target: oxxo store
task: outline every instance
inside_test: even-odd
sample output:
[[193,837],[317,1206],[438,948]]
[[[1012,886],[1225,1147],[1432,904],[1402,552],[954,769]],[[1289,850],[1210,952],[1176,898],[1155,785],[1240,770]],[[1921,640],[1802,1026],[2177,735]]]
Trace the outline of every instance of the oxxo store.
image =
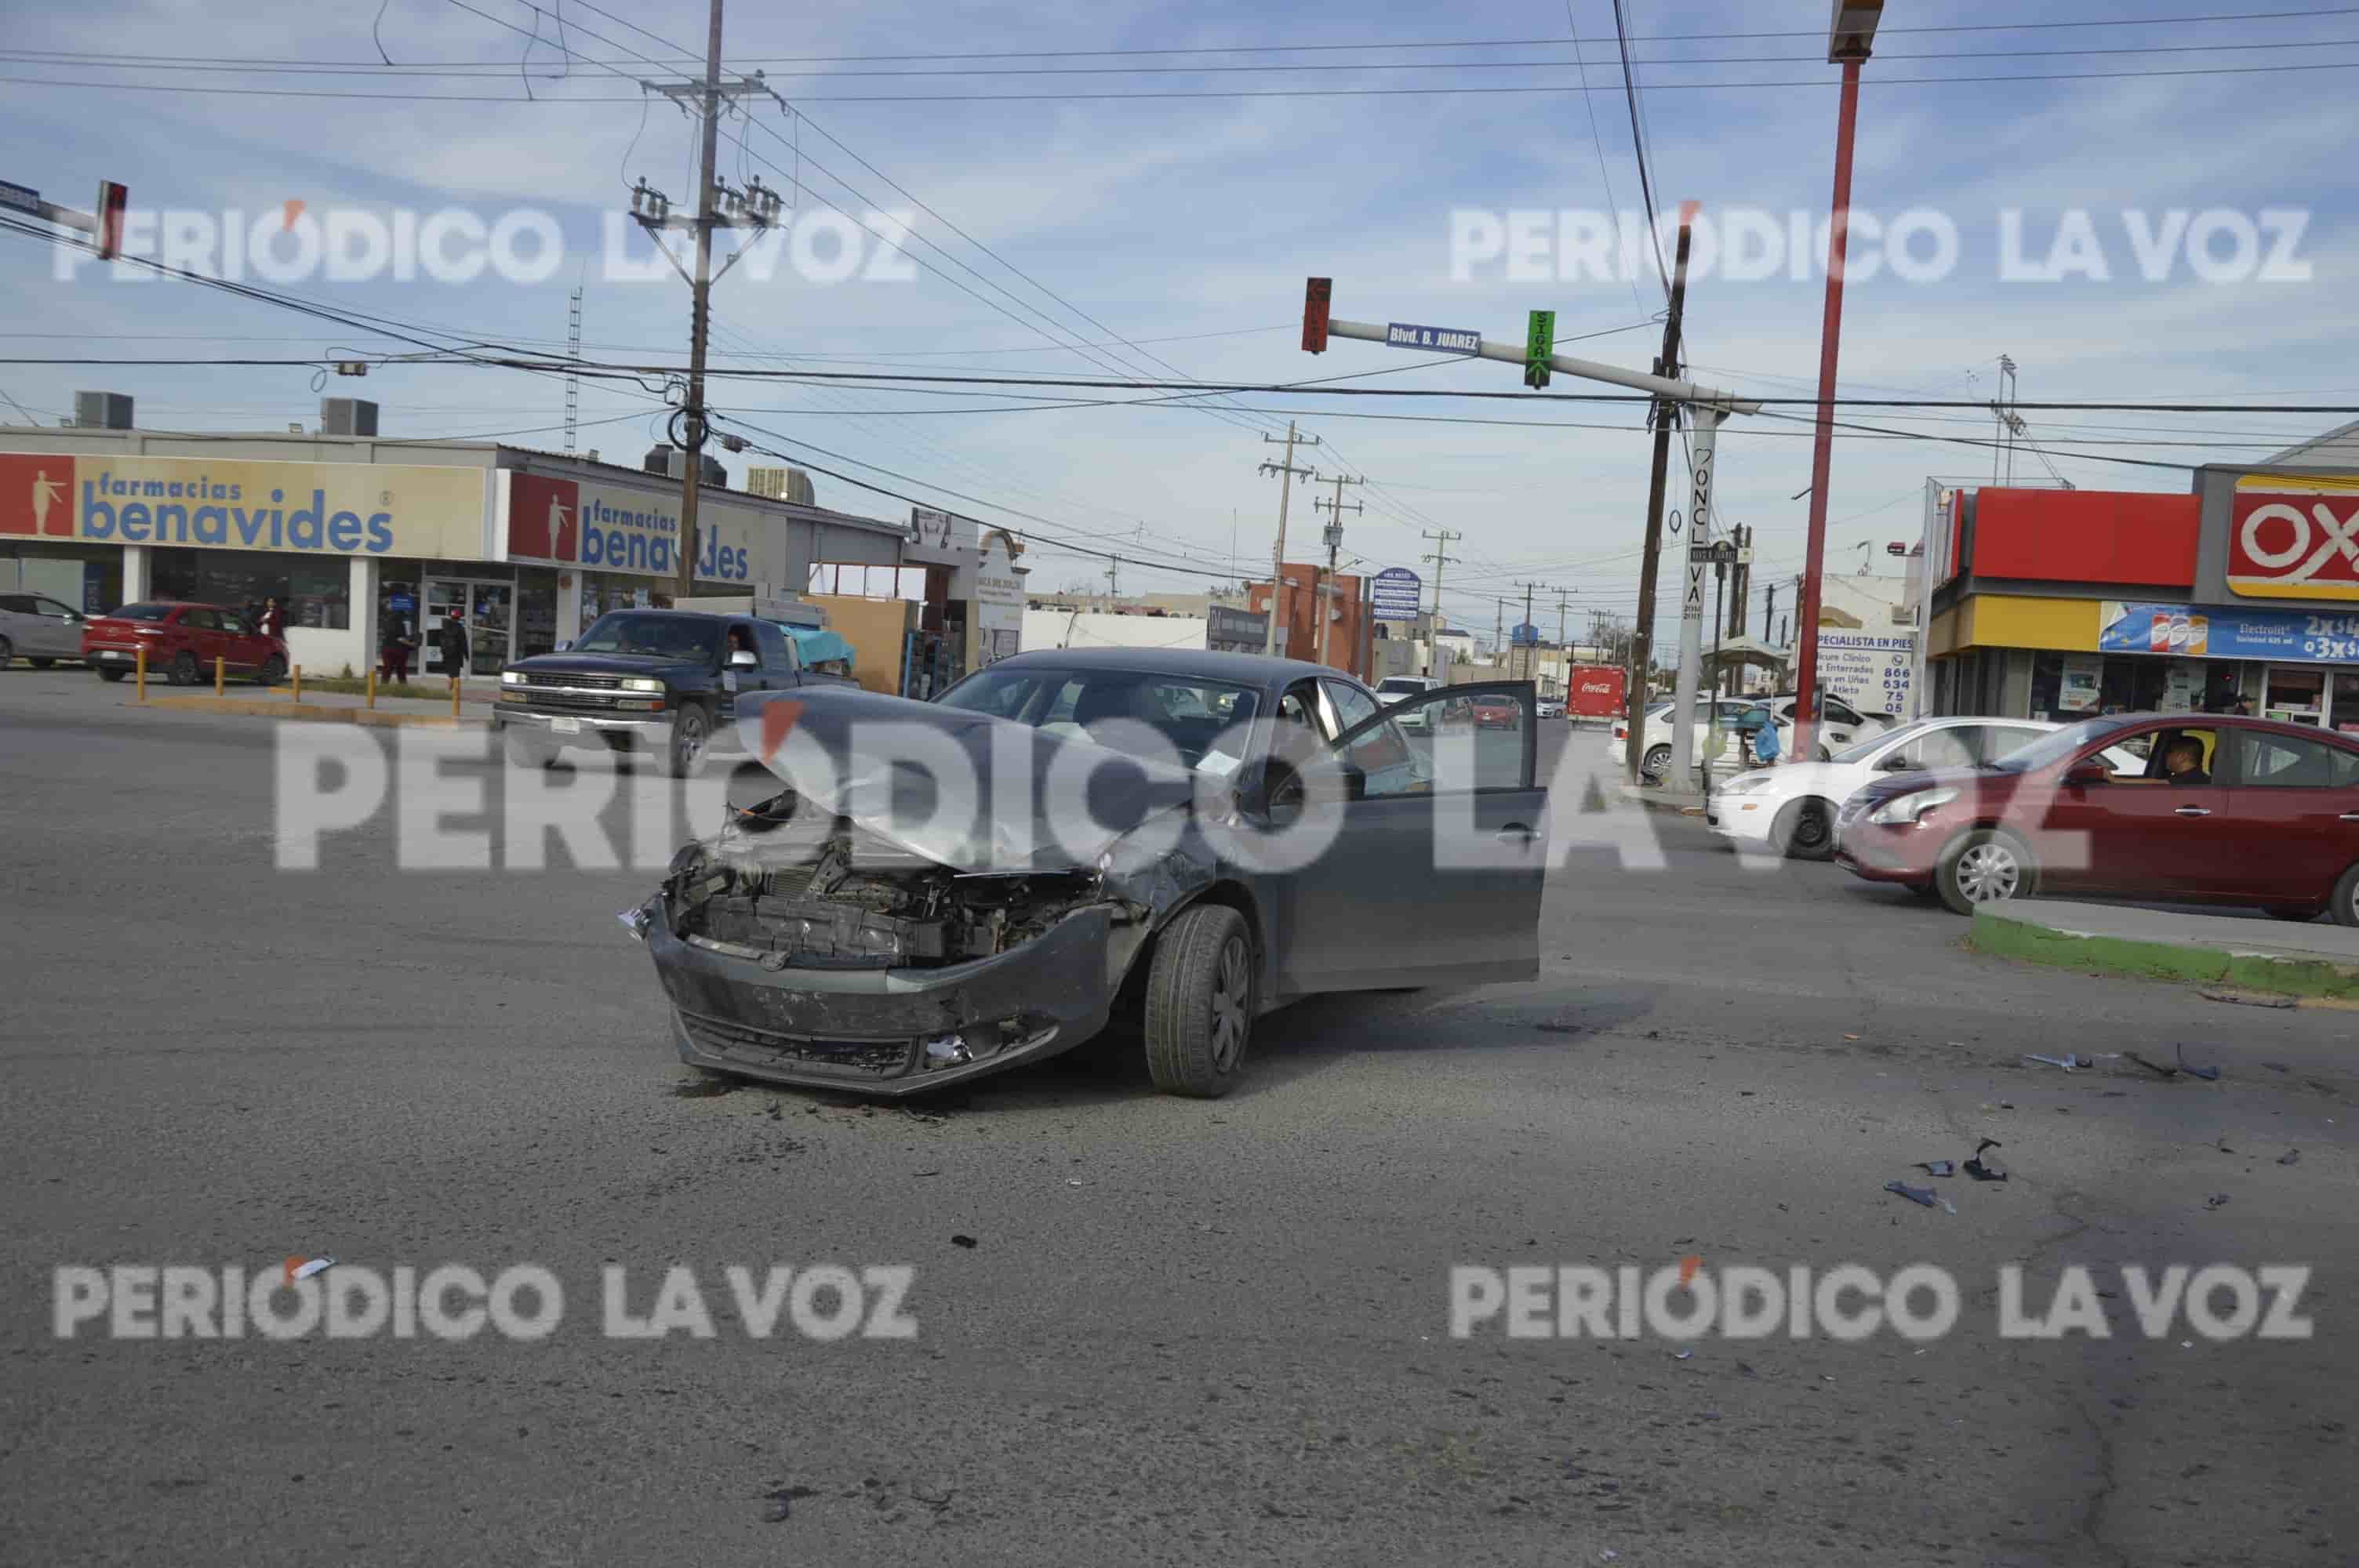
[[2359,733],[2359,470],[2309,467],[2212,467],[2197,470],[2190,494],[1986,489],[1957,492],[1926,546],[1931,589],[1926,649],[1933,712],[2070,720],[2107,712],[2239,711]]
[[[136,431],[0,429],[0,555],[14,557],[20,579],[45,583],[81,574],[110,608],[144,598],[190,599],[240,609],[278,600],[293,664],[327,675],[375,664],[385,633],[398,621],[423,638],[412,671],[444,676],[437,633],[453,618],[467,626],[475,676],[573,638],[604,609],[668,600],[675,580],[679,493],[676,482],[609,465],[487,445],[408,443],[353,438],[192,438]],[[700,503],[699,593],[777,595],[807,572],[815,528],[824,528],[831,554],[889,566],[899,561],[898,524],[710,489]]]

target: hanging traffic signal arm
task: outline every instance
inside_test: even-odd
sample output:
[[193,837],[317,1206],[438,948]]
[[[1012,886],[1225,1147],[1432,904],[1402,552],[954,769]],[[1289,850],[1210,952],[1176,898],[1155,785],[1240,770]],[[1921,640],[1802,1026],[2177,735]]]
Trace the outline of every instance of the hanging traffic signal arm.
[[[1687,404],[1738,414],[1758,414],[1762,404],[1721,390],[1553,352],[1546,360],[1550,369],[1571,375],[1620,386]],[[1324,327],[1331,337],[1386,343],[1392,341],[1386,325],[1330,319]],[[1522,368],[1528,364],[1527,345],[1483,339],[1470,357],[1503,362]]]

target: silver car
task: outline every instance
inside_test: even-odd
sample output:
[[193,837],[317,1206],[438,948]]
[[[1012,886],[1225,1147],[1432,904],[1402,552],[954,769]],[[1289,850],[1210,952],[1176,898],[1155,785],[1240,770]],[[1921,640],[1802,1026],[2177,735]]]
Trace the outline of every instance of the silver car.
[[32,592],[0,593],[0,667],[5,667],[14,658],[23,657],[37,668],[46,668],[58,660],[80,660],[85,615],[57,600]]

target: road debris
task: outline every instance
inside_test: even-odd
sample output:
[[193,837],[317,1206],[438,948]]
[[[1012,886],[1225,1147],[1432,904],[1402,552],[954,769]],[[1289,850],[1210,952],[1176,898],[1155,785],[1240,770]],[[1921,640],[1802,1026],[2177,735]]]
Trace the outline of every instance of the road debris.
[[2207,999],[2226,1002],[2277,1009],[2291,1009],[2298,1004],[2293,997],[2277,993],[2250,991],[2203,987],[2199,993]]
[[1984,1150],[2003,1146],[1998,1141],[1984,1139],[1977,1146],[1973,1156],[1964,1162],[1963,1168],[1968,1177],[1980,1182],[2003,1182],[2009,1179],[2007,1171],[1994,1162],[1985,1162],[1982,1158]]
[[975,1238],[962,1234],[954,1234],[951,1238],[951,1244],[962,1249],[973,1249],[978,1247],[979,1243]]
[[1675,1353],[1673,1359],[1684,1361],[1692,1358],[1694,1352],[1690,1349],[1684,1349]]
[[2190,1076],[2209,1081],[2215,1081],[2221,1076],[2221,1070],[2217,1065],[2208,1066],[2197,1066],[2186,1063],[2184,1056],[2184,1047],[2182,1043],[2177,1046],[2177,1065],[2180,1070]]
[[2216,1193],[2208,1196],[2205,1201],[2206,1210],[2215,1210],[2230,1203],[2230,1195],[2224,1193]]
[[1951,1177],[1955,1171],[1955,1162],[1949,1160],[1919,1162],[1917,1167],[1937,1177]]
[[287,1260],[285,1270],[286,1281],[290,1284],[309,1279],[332,1266],[337,1261],[332,1256],[321,1256],[301,1262],[291,1257]]
[[2276,1162],[2281,1165],[2292,1165],[2298,1162],[2299,1156],[2299,1148],[2290,1149],[2283,1155],[2279,1157]]
[[1930,1189],[1911,1187],[1898,1179],[1886,1183],[1884,1190],[1899,1195],[1924,1206],[1932,1207],[1937,1203],[1936,1195]]
[[2069,1073],[2079,1069],[2086,1065],[2076,1055],[2072,1054],[2058,1057],[2034,1054],[2027,1054],[2024,1059],[2028,1062],[2053,1065]]
[[780,1487],[760,1495],[766,1505],[763,1517],[766,1523],[786,1522],[790,1517],[792,1502],[796,1499],[818,1496],[817,1489],[807,1487]]

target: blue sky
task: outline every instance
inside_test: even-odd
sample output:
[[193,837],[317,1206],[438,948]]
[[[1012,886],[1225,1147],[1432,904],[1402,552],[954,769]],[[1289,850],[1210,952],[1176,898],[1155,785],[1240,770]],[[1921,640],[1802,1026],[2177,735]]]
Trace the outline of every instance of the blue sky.
[[[1590,83],[1614,92],[1366,97],[1141,98],[1143,92],[1578,84],[1571,43],[1365,53],[791,63],[785,57],[1525,39],[1612,37],[1609,3],[1353,7],[894,5],[738,8],[726,31],[732,66],[759,61],[809,124],[769,104],[729,129],[777,168],[723,141],[724,176],[788,179],[855,213],[922,200],[916,280],[817,284],[739,271],[715,295],[724,362],[1102,376],[1107,366],[1260,382],[1360,373],[1359,384],[1517,391],[1509,366],[1414,363],[1399,351],[1344,341],[1313,360],[1296,345],[1303,277],[1332,276],[1338,316],[1466,327],[1519,339],[1527,309],[1556,308],[1560,338],[1609,331],[1570,351],[1643,368],[1656,349],[1656,281],[1511,282],[1497,264],[1451,280],[1452,211],[1636,207],[1631,126],[1611,43],[1581,45]],[[2359,14],[2223,23],[1884,34],[1862,98],[1854,201],[1864,211],[1946,213],[1962,245],[1945,280],[1854,282],[1843,321],[1845,392],[1986,400],[2008,353],[2024,397],[2352,402],[2353,70],[1925,84],[1901,79],[2359,64]],[[516,72],[532,27],[555,38],[557,13],[513,0],[365,4],[95,4],[14,19],[0,75],[37,79],[0,102],[1,176],[80,206],[101,177],[128,182],[136,206],[543,209],[565,230],[569,270],[539,286],[307,282],[294,292],[508,343],[561,346],[569,290],[586,259],[590,357],[683,360],[685,289],[597,276],[601,219],[642,174],[682,201],[691,188],[688,122],[623,79],[658,71],[580,28],[656,56],[701,44],[701,5],[608,3],[646,34],[568,5],[566,43],[622,74],[532,46],[532,104]],[[1286,416],[1164,406],[1044,409],[982,396],[719,382],[712,401],[747,421],[921,482],[813,460],[995,520],[1169,560],[1266,562],[1277,499],[1261,436]],[[1245,396],[1238,404],[1294,414],[1325,443],[1299,460],[1372,479],[1346,524],[1346,558],[1418,566],[1426,527],[1461,531],[1447,611],[1488,633],[1495,599],[1527,579],[1574,590],[1572,608],[1632,609],[1649,445],[1627,405]],[[1662,5],[1628,5],[1635,52],[1645,65],[1641,103],[1658,201],[1823,213],[1832,169],[1836,72],[1813,56],[1823,3]],[[287,357],[397,348],[209,289],[86,274],[60,283],[40,246],[0,235],[6,354]],[[0,366],[0,395],[52,419],[80,386],[133,392],[148,426],[271,430],[317,416],[309,369]],[[2252,457],[2343,420],[2328,415],[2028,414],[2058,471],[2086,487],[2184,490],[2185,473],[2060,455],[2079,450],[2180,463]],[[1822,286],[1807,280],[1700,278],[1690,296],[1689,348],[1698,378],[1762,396],[1807,394],[1815,377]],[[408,366],[329,386],[379,400],[390,436],[545,428],[517,444],[560,446],[561,387],[521,373]],[[1829,563],[1845,569],[1914,533],[1925,475],[1989,475],[1987,449],[1848,437],[1836,444]],[[2181,255],[2158,280],[2140,277],[2122,211],[2163,222],[2169,211],[2300,210],[2310,281],[2204,282]],[[1810,445],[1791,420],[1732,421],[1720,460],[1723,518],[1756,526],[1765,580],[1799,566]],[[2017,209],[2035,261],[2069,208],[2089,210],[2111,280],[2002,281],[1999,215]],[[655,428],[646,397],[588,384],[580,445],[634,461]],[[2137,17],[2147,6],[1894,6],[1889,27]],[[1987,415],[1854,412],[1864,423],[1984,439]],[[1097,578],[1104,563],[1039,547],[1030,560],[1049,586]],[[901,516],[905,504],[822,477],[821,499],[850,511]],[[1208,571],[1130,564],[1125,589],[1197,587]],[[305,92],[507,96],[512,103],[266,96]],[[1563,422],[1566,429],[1379,420],[1373,414]],[[73,67],[36,50],[163,57],[144,66]],[[1396,70],[1194,72],[1201,64],[1326,66],[1379,61]],[[1289,557],[1312,558],[1319,520],[1297,498]],[[1059,93],[1049,100],[859,102],[864,96]],[[977,66],[1059,68],[1061,75],[905,75]],[[1057,345],[1114,337],[1157,341],[1087,356]],[[401,66],[480,69],[475,78],[386,71],[378,49]],[[1677,83],[1799,81],[1814,86],[1682,91]],[[1564,61],[1526,69],[1447,69],[1470,61]],[[1665,41],[1660,34],[1802,33]],[[270,60],[312,69],[198,70]]]

